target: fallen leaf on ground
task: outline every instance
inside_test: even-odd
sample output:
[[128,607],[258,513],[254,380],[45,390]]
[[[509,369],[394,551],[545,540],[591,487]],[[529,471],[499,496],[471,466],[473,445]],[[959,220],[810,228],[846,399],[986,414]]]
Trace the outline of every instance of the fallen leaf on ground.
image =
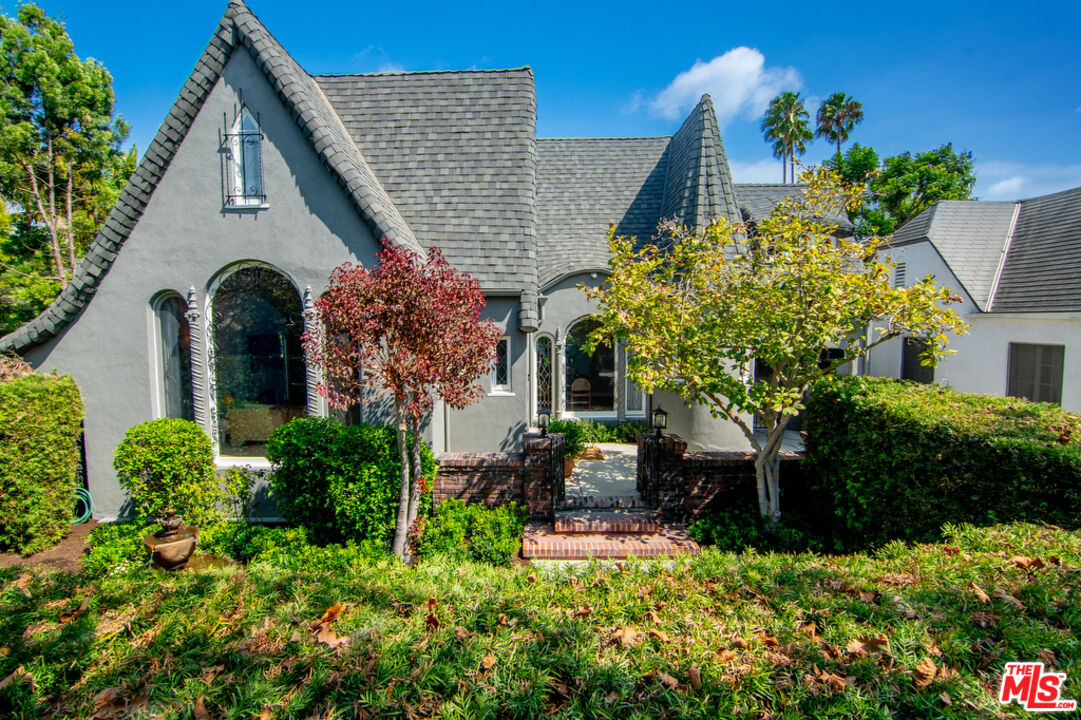
[[210,720],[210,715],[205,706],[203,697],[199,697],[196,701],[193,707],[193,715],[196,720]]
[[776,647],[780,644],[775,637],[767,635],[765,632],[760,632],[757,636],[758,640],[768,647]]
[[217,665],[204,669],[201,675],[201,680],[209,686],[224,669],[224,665]]
[[699,666],[696,664],[692,664],[689,669],[688,673],[690,686],[696,691],[700,691],[702,687],[701,674]]
[[534,573],[530,573],[527,577],[527,581],[531,584],[535,584],[537,581],[537,576],[535,572]]
[[986,603],[990,603],[990,598],[986,592],[979,586],[974,583],[970,582],[968,586],[971,590],[972,589],[976,596],[981,602]]
[[455,630],[455,638],[459,641],[464,641],[468,639],[472,634],[462,626],[458,626]]
[[25,597],[30,597],[31,593],[29,592],[28,587],[33,578],[32,574],[24,573],[20,573],[14,582],[14,586],[20,590]]
[[498,616],[498,625],[508,627],[513,627],[518,624],[519,620],[518,618],[510,618],[506,615],[501,613]]
[[482,658],[481,663],[482,667],[486,670],[490,669],[497,663],[497,659],[495,655],[489,654]]
[[291,635],[289,639],[289,643],[296,643],[302,641],[303,637],[299,631],[294,631]]
[[723,663],[727,662],[736,658],[738,654],[735,650],[729,650],[725,650],[718,653],[718,660]]
[[29,679],[32,683],[33,679],[32,673],[27,672],[21,664],[15,670],[2,680],[0,680],[0,691],[13,683],[25,679]]
[[578,609],[569,611],[570,617],[584,617],[588,616],[592,614],[593,610],[591,606],[586,605],[578,608]]
[[944,704],[948,706],[952,704],[952,699],[948,692],[943,692],[939,697]]
[[1015,597],[999,589],[995,589],[993,593],[995,597],[1003,600],[1019,610],[1024,610],[1025,608],[1024,604]]
[[846,687],[846,679],[840,676],[826,671],[821,671],[818,676],[817,679],[827,684],[833,691],[843,691]]
[[1044,648],[1037,651],[1037,656],[1046,666],[1052,667],[1057,664],[1057,659],[1056,655],[1051,649]]
[[931,684],[937,673],[937,667],[930,657],[926,657],[917,665],[913,679],[914,685],[918,688],[924,688]]
[[317,635],[318,642],[322,643],[333,649],[345,644],[349,642],[349,636],[340,637],[333,631],[326,627],[322,627],[319,631]]
[[432,631],[436,630],[440,627],[440,622],[434,614],[430,612],[426,615],[425,620],[425,625],[427,630]]
[[749,644],[744,640],[740,638],[736,638],[733,642],[733,646],[740,649],[749,649]]
[[679,683],[677,679],[667,673],[661,672],[658,676],[660,682],[670,689],[674,689],[678,687]]
[[640,632],[630,627],[621,627],[613,631],[609,638],[609,642],[618,644],[623,647],[635,644],[639,639]]
[[93,702],[94,720],[110,720],[126,712],[127,701],[122,692],[119,688],[111,687],[101,691],[94,697]]
[[318,622],[320,624],[330,624],[336,620],[344,609],[342,603],[338,602],[328,608],[321,617]]
[[1019,568],[1027,570],[1037,570],[1042,569],[1047,566],[1041,559],[1018,555],[1011,558],[1010,562]]
[[433,597],[429,597],[427,600],[427,605],[429,612],[434,611],[435,607],[440,603],[437,599]]
[[888,638],[882,633],[874,637],[861,637],[854,640],[850,641],[846,647],[846,651],[859,657],[882,652],[888,648],[889,643]]
[[264,707],[259,714],[259,720],[271,720],[272,716],[269,708]]
[[649,636],[656,639],[662,643],[668,643],[669,639],[666,633],[652,628],[649,632]]
[[647,617],[652,624],[657,625],[661,624],[661,620],[659,615],[655,610],[651,610],[647,612]]
[[985,628],[990,626],[997,622],[998,617],[995,615],[978,611],[972,614],[972,620],[980,626]]
[[859,591],[858,593],[860,600],[866,603],[876,603],[881,597],[881,593],[877,591]]

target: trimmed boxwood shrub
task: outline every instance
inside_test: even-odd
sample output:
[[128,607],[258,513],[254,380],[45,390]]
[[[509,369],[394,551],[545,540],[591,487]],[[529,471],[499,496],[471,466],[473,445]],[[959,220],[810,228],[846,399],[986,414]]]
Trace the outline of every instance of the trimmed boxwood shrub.
[[141,520],[152,521],[164,516],[166,510],[172,508],[188,523],[201,526],[221,519],[221,506],[225,498],[216,473],[211,440],[194,422],[180,419],[163,418],[145,422],[129,428],[114,455],[114,466],[121,486],[128,492],[137,515]]
[[426,524],[417,545],[420,557],[442,554],[459,561],[470,559],[495,565],[506,565],[519,553],[524,527],[524,513],[513,503],[495,508],[489,508],[482,504],[470,504],[457,499],[450,499],[438,505],[433,516]]
[[935,539],[943,523],[1046,522],[1076,529],[1081,523],[1081,417],[1052,405],[1032,403],[1019,399],[965,394],[940,387],[879,378],[829,377],[814,387],[804,416],[807,439],[803,472],[819,500],[816,510],[831,519],[837,549],[858,549],[900,539],[921,541]]
[[[276,466],[270,477],[271,493],[284,519],[306,529],[314,541],[322,543],[355,540],[389,541],[393,536],[400,488],[400,466],[395,429],[388,426],[364,425],[349,426],[328,418],[301,418],[292,421],[274,431],[267,442],[267,457]],[[430,449],[422,441],[421,452],[424,477],[431,479],[435,477],[437,466]],[[430,493],[425,493],[420,511],[423,515],[430,506]]]
[[75,505],[76,470],[79,459],[78,441],[83,415],[82,399],[73,378],[29,374],[0,383],[0,547],[25,554],[41,551],[63,538],[69,529]]

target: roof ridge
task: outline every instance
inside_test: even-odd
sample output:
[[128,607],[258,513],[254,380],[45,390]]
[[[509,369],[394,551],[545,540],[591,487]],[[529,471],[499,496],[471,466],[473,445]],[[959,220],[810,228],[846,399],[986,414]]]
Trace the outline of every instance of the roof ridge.
[[533,74],[532,67],[527,65],[513,68],[492,68],[486,69],[476,68],[447,70],[383,71],[364,73],[316,73],[311,77],[320,78],[335,78],[393,76],[464,74],[469,74],[527,72]]
[[593,141],[612,141],[635,140],[669,140],[673,137],[670,135],[660,135],[656,136],[631,136],[609,137],[587,137],[583,136],[573,137],[553,137],[537,138],[537,142],[546,141],[561,141],[565,140],[582,141],[586,140]]

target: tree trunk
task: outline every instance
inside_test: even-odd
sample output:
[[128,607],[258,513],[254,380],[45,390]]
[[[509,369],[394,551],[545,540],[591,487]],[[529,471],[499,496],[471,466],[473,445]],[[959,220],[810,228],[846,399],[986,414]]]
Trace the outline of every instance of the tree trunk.
[[66,237],[68,246],[69,260],[71,272],[74,274],[75,268],[77,262],[75,245],[73,223],[73,209],[72,205],[73,189],[73,162],[69,159],[67,163],[66,206]]
[[766,418],[768,431],[766,444],[758,451],[755,460],[755,465],[760,514],[766,519],[767,529],[771,531],[775,530],[781,515],[779,504],[779,487],[780,463],[779,454],[786,428],[792,416],[783,414],[783,416]]
[[392,549],[393,553],[399,557],[405,559],[407,546],[407,539],[409,527],[408,520],[411,484],[411,478],[407,437],[407,420],[405,416],[404,401],[396,396],[395,401],[395,414],[397,422],[397,440],[401,467],[400,478],[400,492],[394,539]]
[[58,231],[55,225],[55,217],[49,215],[45,207],[37,177],[33,167],[29,162],[24,162],[23,166],[29,178],[32,193],[40,215],[49,234],[54,263],[57,270],[57,277],[61,286],[61,291],[67,287],[67,280],[63,264],[58,235]]
[[410,443],[411,447],[411,470],[412,490],[408,508],[408,527],[412,529],[417,517],[421,495],[419,482],[422,472],[420,440],[419,416],[415,413],[410,416],[411,431],[412,435]]

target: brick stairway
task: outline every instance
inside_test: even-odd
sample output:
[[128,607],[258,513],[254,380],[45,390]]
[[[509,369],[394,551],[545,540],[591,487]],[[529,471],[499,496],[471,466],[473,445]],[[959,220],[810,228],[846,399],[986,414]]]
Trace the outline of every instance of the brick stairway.
[[585,560],[590,559],[625,559],[629,557],[669,557],[686,554],[697,555],[700,548],[681,526],[659,524],[652,513],[637,496],[580,496],[568,498],[557,512],[553,523],[528,525],[523,541],[522,557],[529,559]]

